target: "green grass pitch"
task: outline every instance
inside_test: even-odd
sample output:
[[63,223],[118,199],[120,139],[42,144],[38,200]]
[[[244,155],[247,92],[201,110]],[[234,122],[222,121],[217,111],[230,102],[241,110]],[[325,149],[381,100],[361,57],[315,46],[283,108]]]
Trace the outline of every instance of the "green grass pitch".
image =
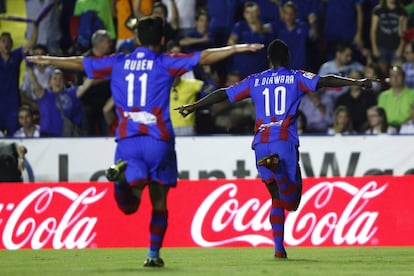
[[136,249],[93,249],[71,250],[34,250],[0,251],[0,275],[135,275],[139,274],[160,275],[300,275],[414,275],[414,247],[350,247],[322,248],[316,247],[288,248],[289,260],[274,260],[272,253],[272,248],[166,248],[162,250],[162,257],[165,262],[165,268],[146,268],[142,266],[147,250],[142,248]]

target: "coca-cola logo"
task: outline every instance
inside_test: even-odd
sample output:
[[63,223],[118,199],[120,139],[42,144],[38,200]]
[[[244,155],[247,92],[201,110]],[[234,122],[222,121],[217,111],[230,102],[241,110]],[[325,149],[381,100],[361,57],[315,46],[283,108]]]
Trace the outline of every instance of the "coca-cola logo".
[[[32,192],[17,204],[13,203],[0,203],[0,226],[4,226],[2,238],[4,248],[9,249],[19,249],[28,246],[33,249],[38,249],[43,248],[46,244],[51,243],[54,249],[58,249],[65,248],[69,249],[78,248],[85,248],[89,246],[96,236],[95,228],[98,218],[84,215],[89,206],[99,201],[106,193],[108,189],[98,192],[96,187],[91,187],[84,190],[79,194],[65,187],[42,187]],[[63,207],[53,204],[56,197],[63,197],[67,202],[60,200],[58,205],[64,205],[61,217],[54,217],[49,214],[51,209],[58,209]],[[3,220],[5,212],[11,212],[7,220]]]
[[[373,238],[378,229],[376,223],[379,213],[374,210],[368,210],[367,204],[386,190],[387,184],[380,186],[374,180],[361,187],[357,187],[349,183],[341,181],[330,182],[326,181],[315,185],[303,194],[300,207],[296,212],[288,213],[285,222],[285,242],[289,245],[300,245],[307,242],[313,245],[322,245],[326,243],[341,245],[365,244]],[[244,242],[253,246],[262,245],[273,245],[270,232],[271,228],[268,218],[271,206],[271,199],[262,202],[257,198],[250,197],[245,203],[237,198],[238,188],[233,182],[221,186],[208,195],[198,208],[194,216],[191,226],[191,234],[195,243],[200,246],[207,247],[222,246],[237,242]],[[344,203],[341,207],[332,208],[337,198],[341,198]],[[207,235],[208,231],[216,235]]]

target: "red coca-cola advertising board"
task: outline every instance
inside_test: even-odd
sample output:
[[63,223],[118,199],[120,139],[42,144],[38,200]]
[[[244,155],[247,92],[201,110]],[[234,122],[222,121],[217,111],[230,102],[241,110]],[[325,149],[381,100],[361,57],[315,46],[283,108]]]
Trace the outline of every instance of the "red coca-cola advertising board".
[[[144,193],[140,208],[137,213],[127,216],[117,209],[113,196],[111,183],[96,182],[94,183],[0,184],[0,249],[16,249],[29,248],[33,249],[50,248],[58,249],[124,247],[146,247],[148,243],[148,232],[151,209],[147,192]],[[285,242],[289,246],[414,246],[414,176],[393,177],[389,176],[378,177],[318,178],[305,178],[301,207],[295,212],[286,214]],[[262,246],[272,246],[272,238],[268,216],[271,204],[264,186],[259,180],[239,180],[220,180],[180,181],[177,188],[170,191],[169,212],[170,219],[164,245],[168,247]]]

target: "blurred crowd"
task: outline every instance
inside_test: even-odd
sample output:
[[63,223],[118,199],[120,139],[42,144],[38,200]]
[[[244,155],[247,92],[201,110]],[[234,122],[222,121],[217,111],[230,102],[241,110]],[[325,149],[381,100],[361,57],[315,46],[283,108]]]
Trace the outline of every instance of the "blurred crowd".
[[[100,56],[118,52],[130,54],[137,46],[132,29],[135,19],[148,15],[157,15],[165,20],[165,51],[175,54],[181,52],[185,53],[239,43],[262,43],[267,46],[273,39],[279,38],[286,42],[291,50],[291,69],[311,71],[322,75],[333,74],[355,78],[368,77],[378,79],[372,91],[365,91],[358,87],[332,88],[306,94],[297,113],[299,134],[414,134],[414,1],[384,0],[295,0],[291,1],[277,0],[102,0],[25,0],[26,18],[36,18],[51,2],[55,4],[39,24],[27,23],[26,45],[13,45],[13,30],[0,30],[0,137],[114,136],[117,120],[108,80],[90,80],[81,72],[64,71],[45,65],[34,65],[26,62],[23,73],[19,71],[25,55],[50,55],[66,56],[75,55]],[[171,89],[171,108],[192,102],[218,88],[232,85],[250,74],[264,70],[268,67],[265,48],[253,54],[239,54],[214,66],[201,66],[176,79]],[[181,118],[176,111],[170,111],[176,135],[237,134],[253,134],[255,116],[252,102],[246,100],[235,105],[221,104],[195,113],[193,117]],[[7,14],[7,7],[0,0],[0,11]],[[20,74],[25,75],[20,82]]]

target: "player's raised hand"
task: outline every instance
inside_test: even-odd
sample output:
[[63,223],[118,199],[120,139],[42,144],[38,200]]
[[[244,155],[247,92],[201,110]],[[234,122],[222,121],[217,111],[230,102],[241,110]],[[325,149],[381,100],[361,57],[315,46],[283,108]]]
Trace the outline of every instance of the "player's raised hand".
[[47,64],[45,65],[49,64],[49,61],[46,56],[36,55],[33,56],[28,56],[27,55],[26,60],[29,62],[37,64]]
[[251,43],[247,44],[238,44],[234,45],[237,53],[250,52],[255,52],[263,48],[264,48],[264,44],[254,43]]
[[358,81],[360,86],[365,89],[368,90],[372,90],[373,86],[372,84],[375,80],[375,82],[380,82],[380,80],[378,79],[362,78],[364,79],[359,79]]
[[187,104],[189,105],[183,105],[179,107],[175,108],[174,109],[174,110],[178,110],[179,113],[184,117],[185,117],[194,112],[196,110],[194,109],[193,109],[191,104]]

